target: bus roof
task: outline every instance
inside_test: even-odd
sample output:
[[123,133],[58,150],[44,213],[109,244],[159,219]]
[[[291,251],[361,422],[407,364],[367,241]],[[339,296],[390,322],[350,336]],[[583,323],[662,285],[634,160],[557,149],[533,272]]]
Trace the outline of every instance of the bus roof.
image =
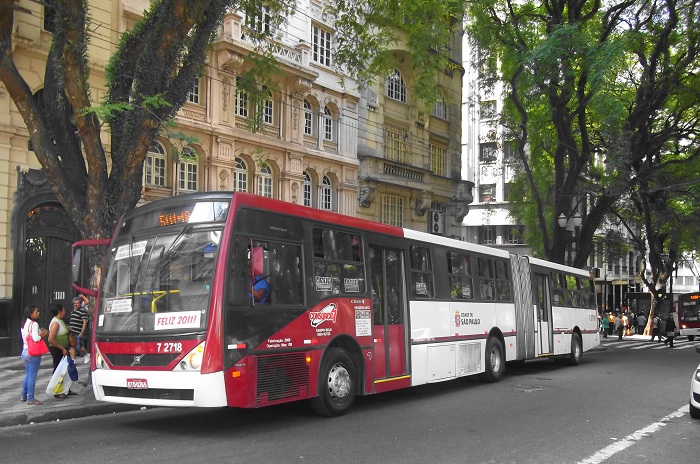
[[590,277],[590,272],[586,270],[581,269],[556,263],[544,260],[538,258],[530,257],[529,260],[532,265],[536,265],[553,269],[584,277]]
[[403,229],[405,237],[424,242],[432,243],[469,251],[482,253],[505,258],[509,258],[510,254],[508,251],[483,245],[463,241],[441,236],[413,230],[409,229]]

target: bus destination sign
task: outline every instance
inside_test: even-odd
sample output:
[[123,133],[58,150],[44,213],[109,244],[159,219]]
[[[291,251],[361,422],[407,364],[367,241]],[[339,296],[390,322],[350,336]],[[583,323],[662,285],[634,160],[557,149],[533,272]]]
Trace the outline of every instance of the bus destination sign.
[[191,214],[190,210],[182,210],[177,212],[163,213],[159,214],[158,219],[159,226],[163,227],[182,223],[188,223],[190,218]]

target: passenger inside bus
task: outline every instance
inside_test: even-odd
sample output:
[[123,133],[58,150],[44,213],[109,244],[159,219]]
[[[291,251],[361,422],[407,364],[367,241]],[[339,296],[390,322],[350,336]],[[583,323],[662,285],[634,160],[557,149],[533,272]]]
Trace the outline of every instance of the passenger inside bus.
[[270,303],[270,287],[267,281],[267,275],[264,275],[265,263],[265,253],[263,247],[254,247],[251,254],[252,258],[251,268],[253,272],[251,279],[249,298],[256,304],[261,304]]

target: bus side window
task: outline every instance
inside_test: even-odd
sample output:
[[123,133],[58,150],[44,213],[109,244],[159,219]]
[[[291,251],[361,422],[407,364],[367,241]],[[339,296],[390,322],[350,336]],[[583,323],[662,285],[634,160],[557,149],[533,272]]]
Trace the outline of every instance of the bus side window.
[[508,265],[506,261],[498,260],[496,263],[496,283],[497,297],[498,301],[503,301],[507,302],[511,301],[510,276],[508,272]]
[[413,297],[420,298],[432,298],[434,294],[432,261],[431,258],[430,249],[426,247],[411,245],[410,249],[411,285],[411,293]]
[[469,256],[453,252],[448,252],[448,270],[450,274],[450,294],[451,298],[456,300],[467,299],[473,299],[470,259]]
[[248,297],[250,277],[250,269],[248,257],[249,253],[249,239],[246,237],[240,237],[235,241],[234,250],[233,265],[229,270],[229,276],[227,284],[228,301],[232,304],[237,305],[249,305],[249,299]]
[[493,264],[491,259],[480,257],[478,260],[478,267],[480,282],[480,287],[481,299],[484,301],[491,301],[495,299]]
[[580,307],[580,301],[579,282],[577,277],[570,275],[565,275],[566,286],[567,290],[568,300],[567,304],[576,307]]
[[277,305],[297,305],[303,302],[301,262],[301,245],[272,242],[268,242],[268,265],[267,278],[270,288],[269,303]]
[[321,299],[340,294],[365,294],[366,290],[365,277],[365,270],[361,251],[362,247],[360,236],[345,232],[319,227],[315,227],[312,232],[314,251],[312,285],[317,297]]

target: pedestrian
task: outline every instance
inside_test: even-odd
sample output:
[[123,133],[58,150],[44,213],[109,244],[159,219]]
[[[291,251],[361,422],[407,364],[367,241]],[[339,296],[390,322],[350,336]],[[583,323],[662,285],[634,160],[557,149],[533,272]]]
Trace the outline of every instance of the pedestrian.
[[21,334],[23,342],[23,349],[21,355],[25,368],[25,376],[22,385],[21,396],[20,400],[29,405],[41,405],[43,403],[35,398],[35,385],[41,361],[41,356],[35,356],[29,355],[27,337],[30,336],[36,342],[40,342],[48,336],[48,331],[43,328],[39,328],[38,320],[40,316],[40,312],[38,306],[34,305],[27,305],[24,311],[26,318],[25,322],[21,329]]
[[623,334],[627,336],[630,335],[629,330],[630,323],[629,320],[628,316],[626,314],[622,313],[621,319],[623,328]]
[[661,320],[659,316],[657,315],[656,314],[652,321],[652,332],[651,341],[654,341],[655,336],[656,337],[658,338],[658,342],[661,342],[661,337],[660,330]]
[[76,355],[83,356],[87,353],[83,345],[84,340],[88,325],[88,314],[85,306],[88,301],[87,297],[81,294],[77,297],[72,299],[73,309],[71,313],[69,323],[71,332],[76,340]]
[[[52,356],[54,373],[63,357],[70,355],[73,359],[75,356],[74,347],[71,346],[70,337],[70,331],[63,319],[66,317],[66,311],[63,305],[57,303],[52,305],[51,311],[54,316],[50,323],[48,339],[49,345],[49,350]],[[68,396],[64,394],[54,395],[55,398],[64,398]],[[76,395],[77,394],[69,390],[68,395]]]
[[615,331],[618,335],[618,341],[622,341],[624,327],[622,321],[621,315],[618,312],[615,316],[614,327],[615,327]]
[[601,321],[602,326],[603,338],[608,338],[608,332],[610,324],[610,322],[608,316],[604,314]]
[[638,315],[635,313],[631,313],[632,315],[631,329],[634,329],[634,333],[636,334],[639,333],[638,330]]
[[645,315],[642,313],[640,313],[637,318],[637,334],[642,334],[643,336],[645,329],[647,320]]
[[672,311],[666,321],[666,326],[665,331],[666,329],[667,337],[665,341],[664,340],[664,345],[669,345],[673,349],[673,341],[675,337],[675,330],[676,326],[675,321],[674,314]]

